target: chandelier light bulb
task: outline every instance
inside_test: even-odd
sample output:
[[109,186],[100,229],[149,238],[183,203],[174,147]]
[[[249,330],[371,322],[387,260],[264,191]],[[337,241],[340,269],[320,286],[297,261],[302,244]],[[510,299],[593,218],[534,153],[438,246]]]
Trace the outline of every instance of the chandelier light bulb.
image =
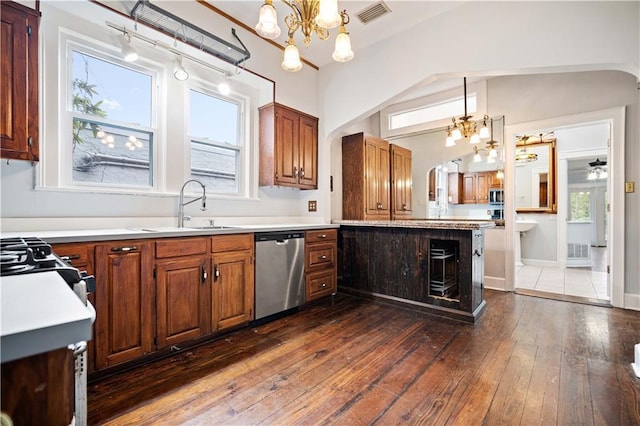
[[269,39],[274,39],[280,36],[281,30],[277,22],[277,14],[275,8],[272,3],[272,0],[266,0],[260,10],[259,16],[259,20],[255,28],[256,32],[262,37]]
[[318,13],[315,19],[315,24],[322,28],[331,29],[336,27],[341,24],[342,19],[338,10],[337,0],[319,0]]
[[496,172],[496,178],[499,179],[504,179],[504,174],[503,169],[502,171],[501,169]]
[[451,133],[450,131],[448,137],[447,135],[445,146],[448,147],[452,147],[456,145],[456,143],[454,139],[451,135]]
[[479,133],[480,138],[485,139],[490,137],[490,134],[489,129],[486,124],[486,121],[483,121],[482,126]]
[[477,133],[473,133],[470,138],[469,142],[472,144],[476,144],[480,142],[480,137]]
[[289,39],[288,44],[284,52],[284,59],[281,65],[284,70],[291,72],[297,72],[302,68],[302,64],[300,58],[299,52],[297,48],[293,39],[293,35],[291,34]]
[[481,162],[482,160],[481,156],[477,149],[477,147],[474,151],[473,163],[474,162]]
[[462,134],[461,132],[457,126],[454,126],[454,127],[451,133],[452,136],[455,141],[459,140],[462,138]]
[[497,151],[496,149],[492,147],[489,151],[488,157],[493,159],[497,158]]

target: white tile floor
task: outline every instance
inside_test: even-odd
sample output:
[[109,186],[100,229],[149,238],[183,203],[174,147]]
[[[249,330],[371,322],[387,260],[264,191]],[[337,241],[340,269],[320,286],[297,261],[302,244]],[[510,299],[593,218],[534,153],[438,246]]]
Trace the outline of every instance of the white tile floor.
[[552,293],[591,298],[610,300],[607,288],[607,272],[595,271],[590,268],[561,268],[557,267],[524,265],[520,267],[516,267],[516,288],[528,289]]

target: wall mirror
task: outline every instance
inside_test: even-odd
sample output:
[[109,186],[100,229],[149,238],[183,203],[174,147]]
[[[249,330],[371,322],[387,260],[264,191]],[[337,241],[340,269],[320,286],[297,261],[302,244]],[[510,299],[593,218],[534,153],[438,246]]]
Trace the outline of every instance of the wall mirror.
[[535,137],[525,136],[518,137],[516,144],[515,167],[515,175],[516,213],[556,213],[557,209],[556,198],[557,187],[556,178],[556,145],[555,138],[545,138],[542,134]]

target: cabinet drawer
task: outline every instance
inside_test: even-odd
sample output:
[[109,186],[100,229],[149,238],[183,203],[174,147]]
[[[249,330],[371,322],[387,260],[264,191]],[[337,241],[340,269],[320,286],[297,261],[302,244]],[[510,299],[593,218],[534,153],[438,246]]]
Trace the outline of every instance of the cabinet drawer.
[[315,244],[310,244],[305,247],[306,257],[305,267],[307,271],[335,266],[336,256],[336,243],[317,243]]
[[335,269],[331,270],[323,271],[307,274],[306,279],[306,291],[307,301],[309,301],[335,293],[336,285],[337,282]]
[[52,249],[55,254],[61,257],[68,257],[71,262],[72,266],[79,268],[85,268],[89,265],[90,261],[89,253],[89,249],[88,245],[84,244],[56,244],[52,245]]
[[306,231],[305,236],[305,242],[308,243],[320,242],[331,241],[337,241],[337,229],[325,229],[327,230],[322,230]]
[[208,253],[208,238],[205,237],[201,238],[192,238],[164,239],[156,241],[156,258],[164,258]]
[[212,246],[212,252],[218,252],[239,251],[253,249],[254,243],[254,234],[232,234],[230,235],[211,236]]

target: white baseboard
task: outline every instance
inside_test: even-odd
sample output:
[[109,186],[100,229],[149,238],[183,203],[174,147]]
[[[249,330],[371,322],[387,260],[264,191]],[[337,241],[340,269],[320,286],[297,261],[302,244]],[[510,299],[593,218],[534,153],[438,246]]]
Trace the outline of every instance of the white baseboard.
[[536,266],[540,266],[559,267],[559,263],[556,261],[547,260],[531,259],[523,258],[522,261],[524,265]]
[[625,293],[624,298],[624,308],[627,309],[633,310],[640,311],[640,294],[635,294]]
[[498,277],[484,276],[484,287],[485,289],[489,289],[503,291],[507,291],[506,288],[506,279],[502,277]]

